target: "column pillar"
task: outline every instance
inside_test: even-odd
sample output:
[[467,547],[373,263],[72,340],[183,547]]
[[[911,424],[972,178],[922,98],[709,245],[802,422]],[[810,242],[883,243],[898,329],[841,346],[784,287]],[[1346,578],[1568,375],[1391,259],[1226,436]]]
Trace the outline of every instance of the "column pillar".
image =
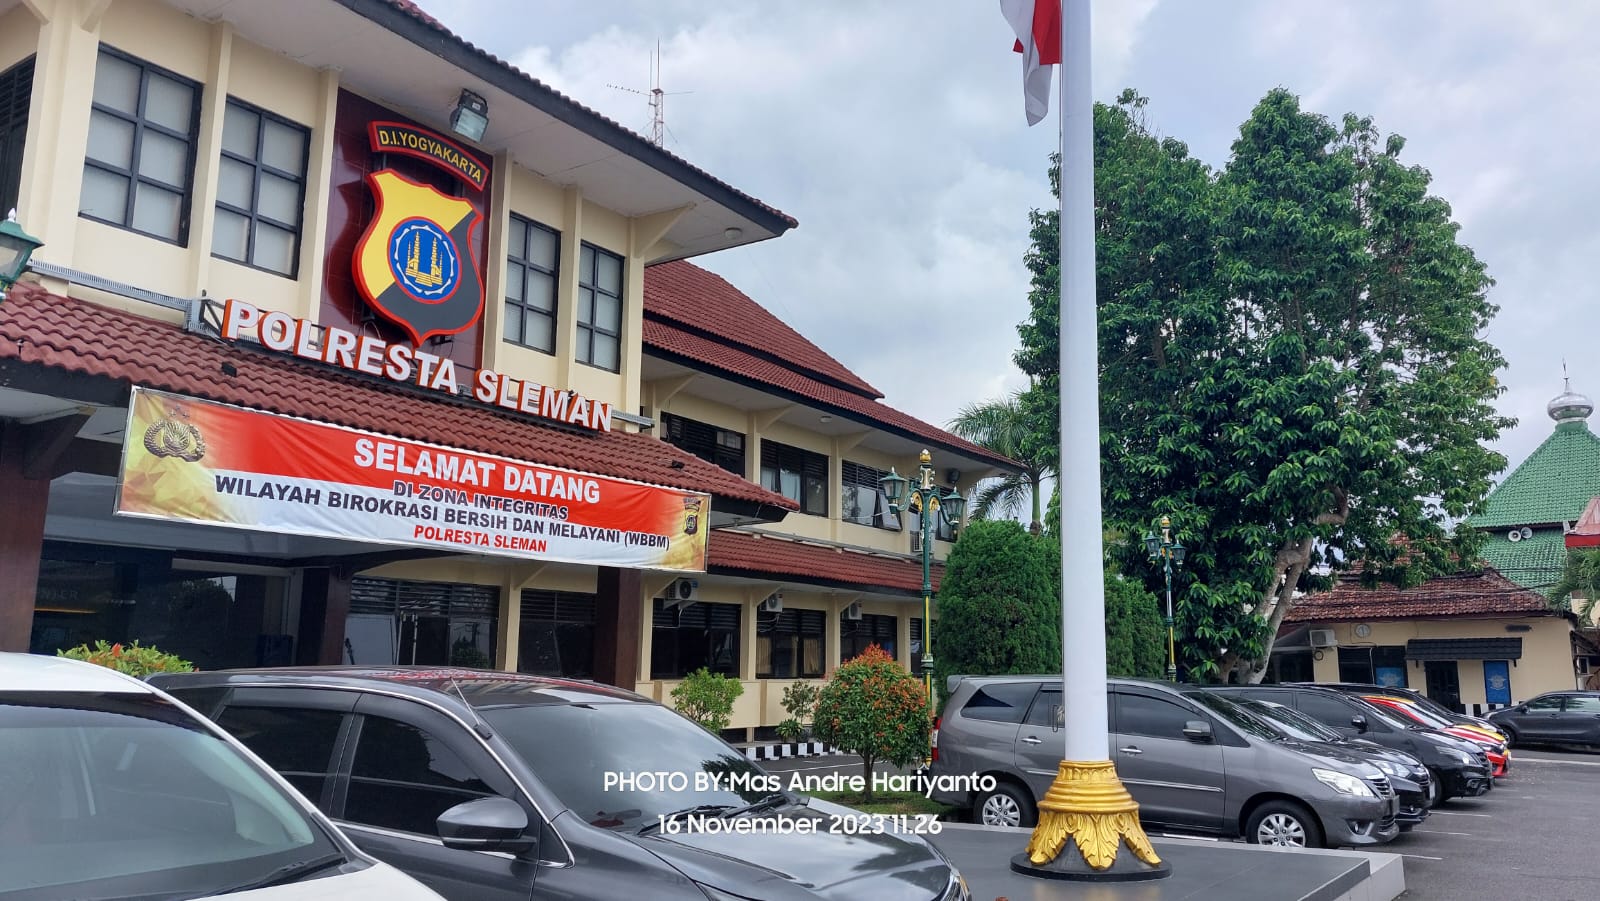
[[346,566],[308,567],[304,572],[299,624],[299,636],[295,656],[296,665],[332,665],[348,662],[344,647],[346,620],[350,611],[352,574]]
[[23,428],[15,424],[0,422],[0,497],[5,498],[6,515],[0,517],[0,651],[29,651],[50,483],[48,473],[36,478],[28,476],[28,456]]
[[597,574],[594,674],[596,681],[635,691],[638,683],[640,637],[642,631],[641,600],[642,594],[642,575],[639,570],[611,567],[599,567]]

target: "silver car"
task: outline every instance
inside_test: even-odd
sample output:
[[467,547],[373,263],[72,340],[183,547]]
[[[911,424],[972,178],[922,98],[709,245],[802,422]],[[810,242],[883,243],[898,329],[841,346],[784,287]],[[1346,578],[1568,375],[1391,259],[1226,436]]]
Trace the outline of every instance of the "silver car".
[[[1129,792],[1140,805],[1141,820],[1149,827],[1244,838],[1252,843],[1305,847],[1377,845],[1398,835],[1396,794],[1384,774],[1365,760],[1331,746],[1317,747],[1284,741],[1228,699],[1195,686],[1121,679],[1109,683],[1109,754]],[[1063,752],[1060,676],[951,677],[947,703],[935,727],[932,775],[936,801],[972,809],[975,820],[989,825],[1032,826],[1037,820],[1037,803],[1055,777]],[[974,791],[939,790],[940,785],[966,786],[988,776]]]

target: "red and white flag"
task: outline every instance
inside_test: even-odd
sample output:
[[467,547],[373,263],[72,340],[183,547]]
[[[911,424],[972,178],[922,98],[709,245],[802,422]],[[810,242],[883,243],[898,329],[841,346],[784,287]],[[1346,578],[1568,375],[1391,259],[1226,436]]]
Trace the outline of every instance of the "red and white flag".
[[999,0],[1002,12],[1016,35],[1015,51],[1023,54],[1023,67],[1025,110],[1030,127],[1042,120],[1048,112],[1052,67],[1061,63],[1061,0]]

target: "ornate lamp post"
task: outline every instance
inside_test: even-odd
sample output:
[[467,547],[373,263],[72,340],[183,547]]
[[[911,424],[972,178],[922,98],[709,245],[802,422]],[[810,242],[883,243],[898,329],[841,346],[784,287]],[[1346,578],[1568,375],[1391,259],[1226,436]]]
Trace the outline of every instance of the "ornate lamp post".
[[920,454],[918,479],[913,483],[893,470],[879,481],[893,514],[898,515],[903,507],[919,514],[921,533],[922,592],[924,608],[921,668],[932,716],[938,715],[932,687],[934,660],[932,652],[931,597],[931,562],[935,517],[941,517],[952,526],[958,526],[964,513],[965,498],[952,486],[947,494],[941,495],[939,486],[935,484],[935,471],[929,450],[924,449]]
[[40,240],[23,231],[17,220],[17,210],[13,209],[5,220],[0,223],[0,301],[4,300],[6,291],[18,280],[24,271],[33,252],[43,244]]
[[1173,567],[1182,566],[1187,551],[1182,544],[1171,538],[1171,517],[1163,516],[1160,521],[1161,534],[1146,533],[1143,540],[1151,562],[1159,562],[1164,570],[1166,597],[1165,623],[1168,633],[1169,656],[1167,668],[1168,681],[1176,682],[1177,673],[1175,654],[1175,637],[1172,592]]

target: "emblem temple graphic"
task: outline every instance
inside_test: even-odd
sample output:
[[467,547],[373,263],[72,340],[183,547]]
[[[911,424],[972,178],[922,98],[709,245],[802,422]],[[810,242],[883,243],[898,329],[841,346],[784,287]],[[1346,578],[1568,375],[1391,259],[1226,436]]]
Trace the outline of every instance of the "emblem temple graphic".
[[474,255],[476,241],[480,239],[484,219],[475,205],[465,198],[449,196],[428,185],[415,182],[392,170],[380,170],[366,176],[378,207],[352,258],[357,289],[374,311],[403,328],[417,345],[432,337],[453,335],[469,328],[481,318],[484,302],[484,287],[479,264]]

